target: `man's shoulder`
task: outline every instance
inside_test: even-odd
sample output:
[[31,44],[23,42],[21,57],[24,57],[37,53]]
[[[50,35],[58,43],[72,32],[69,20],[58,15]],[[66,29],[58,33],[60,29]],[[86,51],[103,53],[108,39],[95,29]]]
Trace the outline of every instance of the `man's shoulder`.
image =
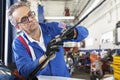
[[46,31],[47,30],[51,30],[49,29],[53,28],[57,27],[59,23],[57,22],[46,22],[44,23],[39,23],[42,29]]
[[13,43],[20,43],[20,41],[18,37],[21,36],[24,40],[23,33],[21,33],[17,35],[16,36],[13,41]]
[[42,23],[38,23],[41,25],[50,25],[59,24],[59,22],[46,22]]

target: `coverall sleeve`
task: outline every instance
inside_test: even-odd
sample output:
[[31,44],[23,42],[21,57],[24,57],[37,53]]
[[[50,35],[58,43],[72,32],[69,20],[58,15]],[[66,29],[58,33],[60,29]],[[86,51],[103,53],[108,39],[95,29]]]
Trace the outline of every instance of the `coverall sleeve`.
[[[65,25],[60,23],[54,22],[50,23],[47,24],[50,25],[46,27],[48,27],[49,34],[50,32],[52,36],[55,36],[60,34],[63,29],[64,27],[65,29]],[[71,40],[72,41],[78,42],[84,40],[89,34],[89,33],[86,27],[82,26],[76,26],[75,28],[77,32],[77,37],[76,38]],[[66,40],[64,41],[68,41],[70,40]]]
[[88,30],[86,30],[88,29],[83,26],[78,26],[75,28],[77,32],[77,37],[74,39],[71,40],[77,42],[84,40],[89,34]]
[[19,72],[24,78],[28,77],[28,76],[39,64],[39,59],[36,59],[34,62],[31,57],[28,53],[26,49],[22,43],[16,38],[13,42],[12,46],[15,60],[16,61],[16,65]]
[[[16,38],[13,42],[13,46],[12,44],[13,48],[12,46],[13,49],[15,60],[17,68],[20,74],[25,78],[27,78],[32,71],[39,65],[39,58],[37,58],[34,62],[31,57],[28,53],[27,50],[23,44]],[[36,76],[40,75],[41,74],[48,74],[49,76],[49,66],[48,65],[42,69],[41,70],[37,72]]]

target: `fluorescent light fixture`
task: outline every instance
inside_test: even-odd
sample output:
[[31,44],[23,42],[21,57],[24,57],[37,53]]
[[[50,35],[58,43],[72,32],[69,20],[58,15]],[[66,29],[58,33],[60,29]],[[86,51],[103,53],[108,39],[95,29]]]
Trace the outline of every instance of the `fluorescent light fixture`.
[[74,19],[76,17],[72,16],[63,16],[59,17],[45,17],[45,19]]
[[85,12],[85,14],[81,15],[83,16],[79,18],[81,19],[78,20],[80,20],[89,13],[92,9],[96,7],[101,0],[95,0],[92,5],[93,6],[89,6],[91,7]]

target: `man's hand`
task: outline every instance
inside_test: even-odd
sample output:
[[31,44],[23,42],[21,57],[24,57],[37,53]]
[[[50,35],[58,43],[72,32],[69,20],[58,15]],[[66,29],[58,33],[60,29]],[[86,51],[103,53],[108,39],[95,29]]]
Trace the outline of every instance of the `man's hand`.
[[59,50],[58,46],[59,47],[58,45],[52,45],[49,43],[47,47],[47,51],[45,53],[47,57],[52,56],[54,54],[56,54],[54,53],[59,51]]
[[70,30],[66,31],[69,33],[66,35],[66,39],[70,40],[76,38],[77,37],[77,33],[75,29]]
[[73,39],[77,37],[77,33],[76,29],[72,29],[69,27],[67,28],[66,29],[62,31],[62,35],[63,39],[69,40]]
[[[40,65],[47,57],[46,55],[42,55],[44,56],[40,57],[39,62]],[[41,67],[43,68],[48,64],[49,60]]]
[[49,58],[47,61],[42,67],[43,68],[47,65],[50,60],[54,59],[56,55],[55,52],[59,51],[58,46],[54,45],[54,46],[49,44],[47,47],[47,51],[45,52],[45,56],[44,54],[41,58],[40,56],[39,63],[40,65],[48,56]]

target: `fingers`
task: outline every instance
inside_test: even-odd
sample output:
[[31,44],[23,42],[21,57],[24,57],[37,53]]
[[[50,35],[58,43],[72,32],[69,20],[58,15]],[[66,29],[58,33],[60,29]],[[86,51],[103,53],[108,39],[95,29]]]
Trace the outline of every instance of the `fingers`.
[[[42,55],[44,56],[40,57],[39,62],[40,65],[47,57],[46,55]],[[48,64],[49,60],[41,67],[43,68]]]
[[63,42],[59,39],[61,38],[57,39],[55,38],[51,40],[49,44],[49,46],[55,46],[53,45],[59,46],[63,45]]
[[56,56],[56,54],[52,54],[49,59],[49,60],[53,60]]

